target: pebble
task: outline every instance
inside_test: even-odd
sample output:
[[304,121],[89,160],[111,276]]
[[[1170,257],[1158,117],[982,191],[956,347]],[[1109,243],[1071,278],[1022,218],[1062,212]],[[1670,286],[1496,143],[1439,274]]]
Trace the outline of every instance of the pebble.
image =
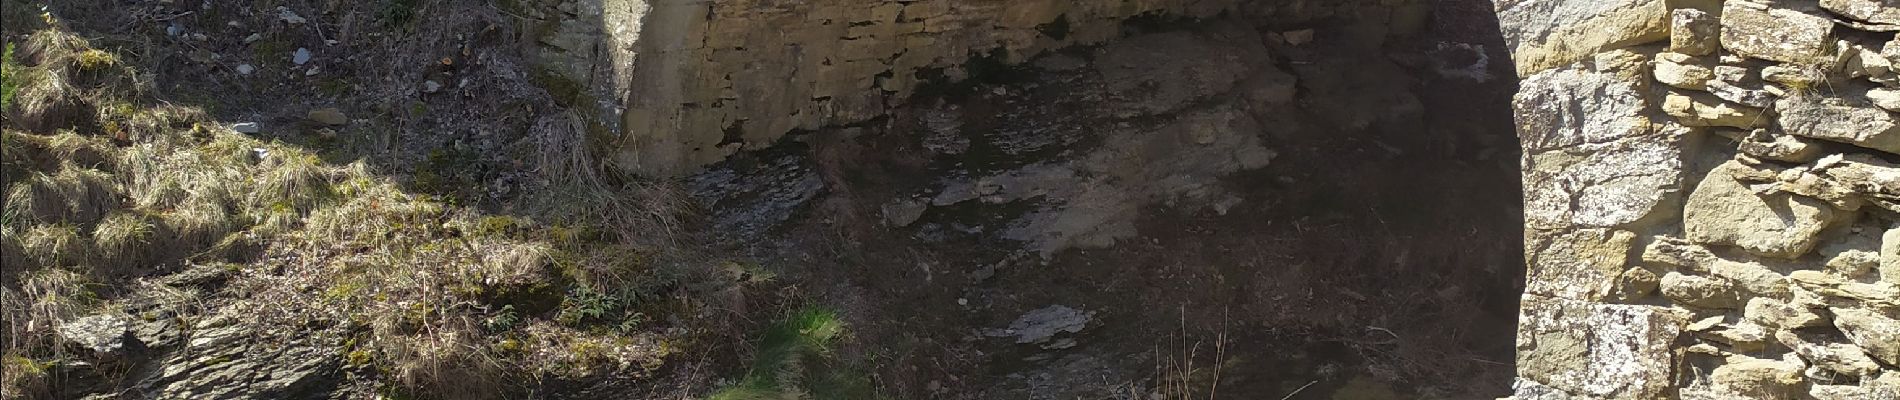
[[279,7],[279,19],[290,24],[302,24],[306,22],[304,18],[285,7]]
[[256,122],[243,122],[232,125],[231,129],[237,132],[247,134],[255,134],[261,132],[261,125]]
[[263,39],[263,35],[260,33],[253,33],[243,39],[243,42],[247,44],[251,43],[256,42]]
[[423,91],[426,93],[434,93],[438,91],[442,88],[442,84],[439,83],[433,80],[428,80],[423,83]]
[[293,54],[293,62],[297,65],[303,65],[307,63],[311,60],[312,56],[311,52],[306,48],[298,48]]
[[336,108],[324,108],[310,111],[306,114],[306,119],[312,122],[323,125],[334,126],[347,124],[349,121],[348,117],[340,110]]
[[1284,32],[1283,36],[1286,42],[1291,45],[1298,46],[1310,42],[1314,37],[1314,31],[1311,29],[1304,29],[1292,31]]
[[314,76],[320,73],[320,67],[316,66],[313,66],[306,71],[305,70],[304,76]]
[[236,67],[237,72],[242,75],[249,75],[255,71],[255,67],[249,64],[242,64]]

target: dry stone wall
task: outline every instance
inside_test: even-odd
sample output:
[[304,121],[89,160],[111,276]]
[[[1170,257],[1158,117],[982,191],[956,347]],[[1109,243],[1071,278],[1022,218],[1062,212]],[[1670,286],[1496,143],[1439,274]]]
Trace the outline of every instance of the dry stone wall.
[[1524,154],[1527,284],[1522,300],[1514,399],[1900,399],[1900,204],[1900,41],[1900,2],[1888,0],[1499,0],[1496,8],[1523,81],[1514,105]]
[[630,172],[654,177],[686,174],[740,151],[765,148],[790,132],[871,121],[912,96],[926,81],[953,82],[981,72],[983,66],[1015,64],[1041,53],[1071,46],[1097,44],[1123,35],[1124,22],[1137,18],[1160,20],[1206,18],[1230,12],[1265,18],[1313,18],[1367,6],[1422,18],[1427,8],[1421,1],[1223,0],[658,0],[631,6],[643,15],[634,39],[628,71],[622,137],[613,163]]

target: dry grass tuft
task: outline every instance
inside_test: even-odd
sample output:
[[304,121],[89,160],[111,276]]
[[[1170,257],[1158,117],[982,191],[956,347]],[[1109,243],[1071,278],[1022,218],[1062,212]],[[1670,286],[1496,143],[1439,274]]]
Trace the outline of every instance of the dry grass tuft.
[[110,167],[107,156],[110,145],[101,139],[79,135],[71,131],[63,131],[46,139],[44,145],[50,156],[57,160],[61,160],[84,168],[95,169]]
[[0,263],[10,267],[8,268],[0,269],[0,280],[11,282],[15,281],[19,274],[27,264],[28,260],[25,254],[25,249],[20,240],[19,235],[12,227],[0,224]]
[[149,260],[154,251],[156,225],[152,218],[142,213],[128,212],[117,212],[106,217],[97,224],[93,231],[93,241],[98,252],[98,267],[107,268],[114,275],[123,275],[123,271],[132,271],[142,263]]
[[280,146],[273,146],[280,148],[272,153],[277,154],[264,160],[259,166],[265,171],[257,177],[255,189],[251,193],[248,208],[255,210],[293,210],[300,214],[308,212],[319,202],[331,196],[331,172],[320,166],[320,161],[313,155],[295,154]]
[[86,276],[69,270],[53,268],[33,271],[22,274],[17,282],[17,287],[8,287],[0,292],[0,302],[5,304],[0,313],[4,313],[4,320],[8,336],[8,350],[30,347],[51,347],[55,338],[55,330],[60,322],[78,317],[98,300],[85,287],[92,282]]
[[5,203],[5,221],[9,224],[25,224],[57,222],[63,220],[67,212],[66,202],[54,177],[42,173],[34,172],[22,181],[13,185],[8,192]]
[[167,231],[173,234],[173,245],[181,249],[202,249],[218,243],[237,228],[237,223],[223,201],[207,199],[207,197],[223,196],[220,190],[192,191],[191,200],[184,205],[161,215],[160,220]]
[[[35,358],[48,359],[60,356],[60,347],[56,345],[56,329],[61,322],[74,318],[91,308],[96,299],[85,287],[90,282],[84,275],[62,269],[41,269],[20,275],[16,285],[0,288],[0,322],[4,323],[6,331],[3,353],[5,371],[0,373],[0,391],[5,391],[5,398],[47,398],[48,382],[47,365]],[[50,354],[36,354],[35,349],[54,349]]]
[[48,224],[36,226],[25,232],[22,239],[22,245],[31,263],[42,267],[77,266],[88,264],[93,253],[84,237],[80,235],[78,228],[70,224]]
[[71,67],[75,56],[93,48],[87,40],[69,32],[57,29],[48,29],[38,31],[29,36],[16,55],[25,66],[52,69],[63,69]]
[[53,175],[33,173],[24,181],[13,186],[7,195],[6,213],[8,222],[66,223],[87,224],[94,222],[118,205],[115,189],[111,176],[96,170],[85,169],[70,165]]
[[9,120],[23,129],[34,132],[51,132],[58,129],[77,127],[87,118],[92,116],[93,110],[79,89],[69,82],[68,78],[53,70],[30,70],[17,74],[20,86],[14,96],[12,114]]
[[[505,373],[503,365],[488,351],[476,322],[466,317],[451,317],[434,321],[412,335],[381,336],[382,340],[374,342],[392,373],[403,386],[420,390],[440,398],[477,400],[497,398],[502,394],[501,378]],[[380,326],[372,329],[383,330],[397,328],[389,326]]]

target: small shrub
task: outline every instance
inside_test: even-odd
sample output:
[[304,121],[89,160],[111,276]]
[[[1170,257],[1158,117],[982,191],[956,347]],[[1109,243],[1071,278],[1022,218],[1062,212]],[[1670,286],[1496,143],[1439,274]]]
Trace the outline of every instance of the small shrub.
[[397,26],[406,25],[414,20],[421,0],[386,0],[380,15],[385,19],[393,26]]

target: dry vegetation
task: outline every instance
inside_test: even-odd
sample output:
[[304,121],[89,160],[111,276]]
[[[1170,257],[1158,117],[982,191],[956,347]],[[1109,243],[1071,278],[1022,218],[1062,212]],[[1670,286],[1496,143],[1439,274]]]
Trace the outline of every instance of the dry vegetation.
[[[236,272],[222,293],[187,293],[202,303],[225,295],[252,324],[335,324],[346,336],[337,352],[355,376],[367,378],[379,393],[430,398],[484,398],[516,392],[544,380],[647,376],[722,317],[707,317],[723,306],[694,301],[693,290],[730,290],[732,285],[675,246],[684,202],[676,190],[656,183],[610,182],[597,176],[577,123],[543,123],[533,128],[545,141],[540,167],[549,178],[546,196],[518,215],[493,215],[412,193],[363,162],[335,166],[296,146],[240,134],[193,107],[156,101],[129,63],[60,27],[60,22],[45,14],[45,24],[7,56],[4,142],[4,215],[0,221],[0,253],[6,266],[0,304],[6,326],[0,399],[58,397],[59,372],[92,362],[90,353],[61,342],[58,328],[80,316],[115,312],[128,299],[153,296],[154,278],[204,265],[223,265]],[[22,4],[8,1],[9,16]]]

